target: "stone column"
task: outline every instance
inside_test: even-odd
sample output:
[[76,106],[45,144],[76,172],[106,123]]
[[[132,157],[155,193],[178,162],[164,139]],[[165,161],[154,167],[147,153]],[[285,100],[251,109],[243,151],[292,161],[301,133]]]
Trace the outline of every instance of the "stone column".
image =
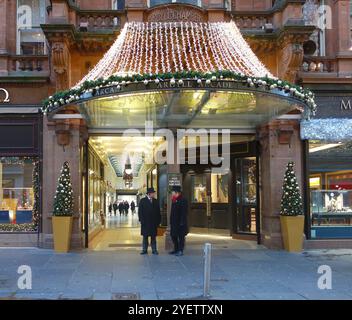
[[7,17],[9,13],[9,5],[8,0],[0,0],[0,31],[1,29],[0,36],[0,76],[7,76],[8,74],[8,47],[7,43],[8,29]]
[[41,245],[45,248],[53,248],[52,223],[53,202],[57,184],[57,180],[60,174],[62,166],[65,161],[69,162],[71,174],[71,180],[74,193],[74,216],[71,243],[71,248],[83,248],[84,244],[81,223],[83,214],[80,200],[82,192],[81,187],[81,173],[83,169],[80,166],[80,148],[85,135],[86,127],[79,119],[71,119],[49,122],[46,115],[43,120],[43,180],[42,184],[43,188],[42,223],[42,234]]
[[[175,128],[174,133],[174,141],[173,145],[174,163],[167,163],[167,174],[172,173],[181,173],[180,169],[180,165],[178,157],[179,151],[179,142],[177,138],[177,131]],[[167,199],[167,228],[165,234],[165,250],[169,250],[173,249],[173,245],[170,233],[170,223],[171,207],[172,203],[170,194],[168,194]],[[168,184],[166,188],[169,188]]]
[[350,0],[334,0],[334,9],[332,9],[332,13],[335,13],[334,22],[332,26],[337,33],[335,38],[337,42],[337,53],[344,53],[348,52],[351,46],[351,42],[350,21],[351,20],[350,13]]
[[352,61],[351,44],[351,32],[350,28],[351,24],[350,9],[350,0],[334,0],[334,6],[332,10],[332,14],[334,15],[334,21],[332,25],[333,30],[337,33],[335,34],[336,44],[336,56],[338,60],[338,70],[339,76],[344,76],[350,75],[351,70],[350,69]]
[[279,249],[283,248],[279,215],[283,181],[286,166],[289,161],[294,161],[295,165],[295,170],[300,187],[302,196],[304,195],[302,188],[303,172],[303,145],[300,139],[299,122],[295,120],[274,120],[268,124],[258,128],[258,136],[260,143],[260,174],[261,178],[260,185],[260,198],[261,206],[260,210],[261,218],[261,243],[267,247],[273,249]]

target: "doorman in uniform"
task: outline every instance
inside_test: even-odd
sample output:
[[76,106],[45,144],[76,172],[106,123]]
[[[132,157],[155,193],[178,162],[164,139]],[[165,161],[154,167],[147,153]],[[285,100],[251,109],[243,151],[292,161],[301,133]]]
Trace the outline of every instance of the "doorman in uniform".
[[161,221],[161,217],[159,204],[155,197],[155,192],[154,188],[147,188],[147,196],[141,199],[139,205],[138,210],[138,214],[139,220],[141,224],[141,234],[143,237],[143,241],[142,250],[141,254],[148,254],[149,236],[151,239],[151,243],[152,253],[157,255],[158,254],[156,241],[157,229]]
[[185,243],[185,237],[188,233],[188,224],[187,220],[188,212],[188,205],[187,200],[183,197],[180,186],[174,186],[172,189],[172,202],[170,220],[170,232],[174,246],[174,250],[169,253],[178,256],[182,256],[183,254]]

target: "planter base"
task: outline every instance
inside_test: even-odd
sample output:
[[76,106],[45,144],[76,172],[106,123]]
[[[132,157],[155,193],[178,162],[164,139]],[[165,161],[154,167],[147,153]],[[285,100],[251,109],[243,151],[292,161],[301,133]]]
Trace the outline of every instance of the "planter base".
[[54,250],[59,253],[66,253],[69,251],[70,247],[71,236],[72,230],[72,225],[73,217],[57,216],[53,216],[52,218],[53,230],[54,246]]
[[298,216],[280,216],[281,228],[282,235],[284,247],[286,251],[293,252],[301,252],[303,248],[303,243],[304,235],[303,237],[304,229],[304,215]]

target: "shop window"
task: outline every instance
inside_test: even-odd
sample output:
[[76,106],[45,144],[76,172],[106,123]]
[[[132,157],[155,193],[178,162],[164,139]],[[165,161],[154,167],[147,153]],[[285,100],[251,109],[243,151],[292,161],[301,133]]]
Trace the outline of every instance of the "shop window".
[[45,43],[45,37],[40,25],[45,23],[46,17],[45,0],[17,0],[17,54],[26,55],[42,55],[46,54]]
[[206,187],[206,176],[204,175],[195,175],[191,177],[192,183],[192,202],[195,203],[205,203],[206,201],[206,194],[207,196]]
[[36,159],[27,157],[0,157],[0,231],[35,231],[37,226],[39,207],[39,176],[38,163]]
[[310,197],[311,233],[311,238],[348,238],[352,237],[352,166],[351,160],[352,156],[352,142],[339,142],[309,141],[309,175]]
[[212,202],[215,203],[228,203],[228,176],[226,173],[225,175],[219,174],[211,174],[211,192]]
[[102,164],[99,158],[92,149],[89,149],[88,177],[89,195],[89,212],[88,219],[89,229],[94,229],[97,225],[101,223],[101,215],[104,211],[104,185],[101,169]]

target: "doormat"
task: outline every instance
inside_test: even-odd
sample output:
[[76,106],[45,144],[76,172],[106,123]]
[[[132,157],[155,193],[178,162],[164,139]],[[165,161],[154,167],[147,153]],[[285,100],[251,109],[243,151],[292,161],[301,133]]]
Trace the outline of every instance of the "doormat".
[[140,294],[138,293],[112,293],[112,300],[140,300]]

